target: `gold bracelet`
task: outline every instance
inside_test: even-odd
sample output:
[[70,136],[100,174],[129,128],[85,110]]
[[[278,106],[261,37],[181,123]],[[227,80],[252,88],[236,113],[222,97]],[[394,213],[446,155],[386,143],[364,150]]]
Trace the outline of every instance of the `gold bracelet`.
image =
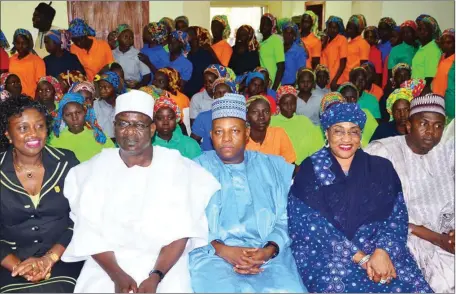
[[51,272],[50,272],[47,274],[46,275],[44,279],[45,280],[49,280],[51,276]]
[[60,257],[55,253],[51,251],[49,251],[46,253],[46,257],[47,256],[55,263],[57,263],[60,259]]

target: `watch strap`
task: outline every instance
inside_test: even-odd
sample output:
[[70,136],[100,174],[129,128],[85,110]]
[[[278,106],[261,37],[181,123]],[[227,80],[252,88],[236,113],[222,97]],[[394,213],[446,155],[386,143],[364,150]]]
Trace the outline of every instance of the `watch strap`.
[[165,276],[163,272],[159,270],[153,269],[155,270],[152,270],[149,274],[150,277],[153,274],[157,274],[159,277],[159,281],[161,281],[164,277]]

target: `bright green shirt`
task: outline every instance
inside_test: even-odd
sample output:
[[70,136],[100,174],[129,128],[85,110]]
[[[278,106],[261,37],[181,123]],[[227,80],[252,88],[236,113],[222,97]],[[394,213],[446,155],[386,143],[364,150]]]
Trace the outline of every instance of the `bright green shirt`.
[[432,77],[432,78],[436,75],[442,52],[434,40],[424,46],[421,46],[416,53],[412,61],[412,78],[415,79],[419,78],[424,79],[428,77]]
[[310,119],[302,115],[295,115],[290,119],[287,118],[280,114],[271,118],[270,126],[279,127],[283,128],[289,137],[296,153],[296,165],[301,165],[302,161],[320,149],[324,146],[324,141],[323,134],[320,127],[313,124]]
[[368,143],[369,145],[370,140],[378,126],[378,122],[368,109],[366,109],[362,108],[362,109],[365,113],[367,117],[366,123],[364,128],[362,132],[362,138],[361,143],[362,147],[367,147]]
[[405,63],[411,66],[412,65],[412,61],[418,49],[418,47],[412,46],[404,42],[402,42],[402,43],[392,48],[388,60],[388,69],[392,69],[394,66],[400,63]]
[[166,141],[159,137],[156,131],[155,135],[152,140],[152,146],[158,146],[165,147],[165,148],[178,150],[181,154],[181,155],[190,159],[195,158],[201,154],[201,149],[198,143],[194,139],[184,135],[181,130],[179,125],[174,132],[170,141]]
[[67,149],[73,151],[80,162],[86,161],[90,159],[97,154],[102,151],[103,148],[115,148],[114,144],[110,138],[107,139],[105,144],[101,144],[96,141],[92,130],[85,128],[82,132],[78,134],[74,134],[69,131],[66,127],[60,134],[58,138],[55,136],[51,137],[49,145],[54,147]]
[[381,113],[379,107],[379,103],[375,96],[364,91],[358,101],[360,108],[364,109],[368,109],[372,115],[376,118],[380,119],[381,117]]
[[455,115],[455,63],[454,61],[448,73],[448,78],[447,89],[445,93],[445,108],[447,116],[449,120],[454,119]]
[[163,47],[165,51],[169,53],[169,45],[168,44]]
[[277,63],[285,62],[285,56],[283,42],[279,36],[275,34],[273,34],[266,40],[260,43],[260,60],[261,66],[266,68],[268,70],[271,81],[274,83],[277,70]]

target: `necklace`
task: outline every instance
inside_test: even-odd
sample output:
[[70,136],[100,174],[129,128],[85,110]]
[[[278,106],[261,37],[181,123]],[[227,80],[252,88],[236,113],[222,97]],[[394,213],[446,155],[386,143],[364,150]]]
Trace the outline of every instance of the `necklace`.
[[32,168],[27,168],[16,163],[17,159],[16,150],[14,150],[13,153],[13,164],[15,168],[18,172],[25,170],[25,171],[27,178],[31,179],[33,176],[33,174],[34,170],[40,168],[42,165],[42,153],[40,153],[40,156],[39,163],[34,165]]

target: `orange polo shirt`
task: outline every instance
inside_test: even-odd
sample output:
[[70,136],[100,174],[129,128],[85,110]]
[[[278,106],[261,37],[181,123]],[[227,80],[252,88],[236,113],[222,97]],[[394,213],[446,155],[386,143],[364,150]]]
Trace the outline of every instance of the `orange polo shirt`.
[[307,59],[306,66],[308,68],[312,68],[312,58],[321,58],[322,45],[321,40],[316,37],[314,33],[310,33],[308,36],[300,38],[305,45],[307,49],[309,54],[309,58]]
[[71,47],[70,52],[76,55],[86,71],[88,80],[92,82],[94,78],[104,66],[105,66],[115,61],[108,43],[105,41],[97,39],[93,37],[88,37],[93,40],[93,44],[89,51],[80,48],[73,44]]
[[181,111],[182,118],[183,120],[184,116],[183,110],[190,107],[190,101],[188,97],[182,93],[178,91],[176,95],[174,95],[168,92],[170,96],[171,99],[173,99],[180,109]]
[[281,156],[289,163],[294,163],[296,160],[296,154],[293,146],[291,141],[286,133],[283,128],[279,127],[268,127],[265,138],[262,144],[257,143],[250,139],[249,140],[246,146],[246,150],[257,151],[266,154],[276,155]]
[[377,98],[377,101],[381,101],[380,100],[383,96],[383,92],[382,88],[381,88],[375,84],[372,84],[372,86],[368,92],[366,92],[372,95],[376,97],[374,98]]
[[[336,74],[339,68],[340,64],[340,59],[347,58],[348,50],[348,44],[347,40],[343,35],[339,34],[322,50],[320,63],[327,66],[330,72],[330,82],[332,81]],[[346,79],[342,73],[338,81],[339,85],[349,80]]]
[[42,77],[46,76],[46,70],[44,61],[38,56],[32,53],[30,53],[25,57],[21,59],[18,59],[18,55],[17,53],[10,57],[9,72],[18,76],[21,81],[22,87],[22,93],[33,98],[34,100],[38,80]]
[[370,46],[368,42],[360,36],[352,39],[348,42],[347,64],[345,70],[343,74],[346,80],[349,80],[349,74],[352,69],[361,65],[361,60],[369,61],[370,50]]
[[455,60],[455,56],[454,54],[449,57],[445,58],[444,54],[442,56],[438,66],[437,72],[432,82],[432,92],[441,96],[445,96],[445,92],[446,92],[448,84],[448,74],[450,69],[452,65]]
[[232,48],[226,40],[223,40],[211,46],[213,50],[220,62],[223,66],[228,66],[230,60],[233,52]]

